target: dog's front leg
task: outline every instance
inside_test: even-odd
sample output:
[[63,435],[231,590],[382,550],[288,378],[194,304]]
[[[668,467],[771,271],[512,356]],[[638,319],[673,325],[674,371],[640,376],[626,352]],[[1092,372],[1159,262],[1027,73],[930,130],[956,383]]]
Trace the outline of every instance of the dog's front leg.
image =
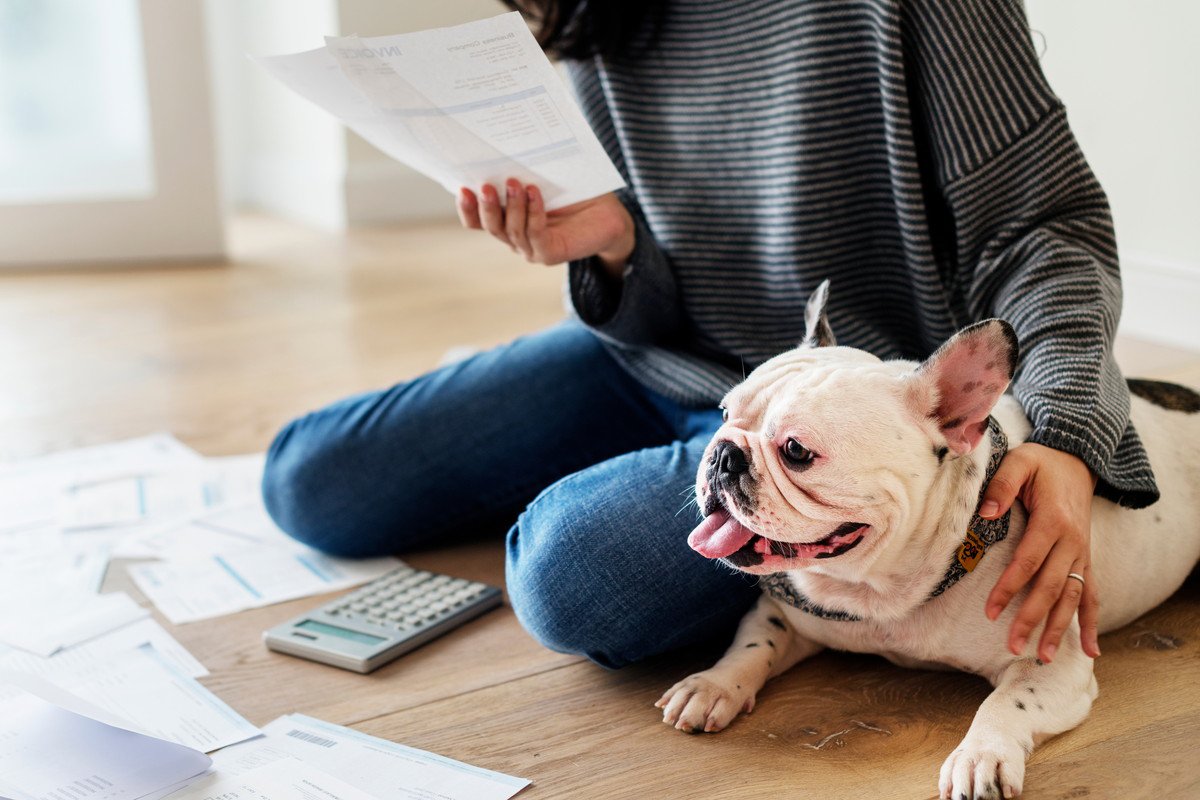
[[782,673],[799,661],[820,650],[821,646],[799,635],[773,600],[764,594],[753,609],[742,619],[733,643],[716,665],[705,671],[691,675],[667,690],[655,705],[663,710],[663,722],[689,733],[720,731],[728,725],[739,712],[749,713],[753,708],[757,692],[768,679]]
[[1073,728],[1085,718],[1098,692],[1091,661],[1080,649],[1078,626],[1074,623],[1064,637],[1058,657],[1049,665],[1032,658],[1018,659],[1003,669],[994,681],[996,688],[981,705],[965,738],[943,764],[939,781],[940,797],[955,800],[976,800],[1013,797],[1021,793],[1026,759],[1036,745],[1053,735]]

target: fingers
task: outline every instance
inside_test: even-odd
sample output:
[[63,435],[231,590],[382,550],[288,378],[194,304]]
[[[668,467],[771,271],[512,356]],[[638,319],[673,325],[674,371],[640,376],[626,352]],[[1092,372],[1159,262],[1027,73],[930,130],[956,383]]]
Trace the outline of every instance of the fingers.
[[490,184],[484,184],[477,195],[465,187],[460,191],[457,208],[460,220],[465,227],[472,229],[482,229],[531,261],[542,260],[540,243],[547,224],[543,198],[535,185],[524,186],[514,178],[505,182],[506,204],[502,206],[496,188]]
[[[1052,661],[1057,651],[1063,635],[1069,626],[1081,601],[1085,584],[1073,578],[1064,578],[1060,584],[1061,592],[1051,608],[1038,645],[1038,658],[1047,663]],[[1083,575],[1087,568],[1077,561],[1071,564],[1067,571]]]
[[997,471],[989,483],[979,510],[980,516],[986,519],[994,519],[1006,513],[1011,507],[1029,477],[1029,468],[1026,462],[1022,460],[1019,454],[1015,456],[1011,453],[1005,457]]
[[509,179],[506,183],[507,203],[505,211],[505,230],[509,242],[528,259],[532,260],[533,254],[526,231],[526,192],[520,183],[514,179]]
[[1100,656],[1100,650],[1098,642],[1098,621],[1099,603],[1097,587],[1093,581],[1090,565],[1081,572],[1085,577],[1086,581],[1083,587],[1083,594],[1079,609],[1079,623],[1081,631],[1081,639],[1084,651],[1089,657],[1096,658]]
[[479,202],[474,192],[465,187],[461,187],[456,206],[459,218],[463,226],[469,229],[478,230],[482,228],[479,212]]
[[529,185],[525,189],[527,214],[526,231],[533,251],[540,259],[542,254],[542,238],[546,228],[547,222],[544,200],[537,186]]
[[515,249],[514,245],[507,235],[503,209],[496,189],[490,184],[485,184],[481,190],[480,217],[483,228],[495,238]]
[[[1017,615],[1010,627],[1008,643],[1010,651],[1018,655],[1023,652],[1030,633],[1044,619],[1063,593],[1066,576],[1075,561],[1075,554],[1056,544],[1052,550],[1045,546],[1046,537],[1030,536],[1027,531],[1026,537],[1019,547],[1013,561],[997,583],[1007,590],[1016,584],[1013,594],[1036,574],[1037,579],[1021,606]],[[1030,570],[1036,561],[1038,565]]]

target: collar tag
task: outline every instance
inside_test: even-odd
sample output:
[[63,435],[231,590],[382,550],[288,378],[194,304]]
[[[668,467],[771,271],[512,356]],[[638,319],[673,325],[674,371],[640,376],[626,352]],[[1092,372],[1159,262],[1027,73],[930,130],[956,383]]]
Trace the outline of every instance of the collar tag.
[[957,562],[969,573],[973,571],[985,553],[986,545],[973,529],[968,530],[957,552]]

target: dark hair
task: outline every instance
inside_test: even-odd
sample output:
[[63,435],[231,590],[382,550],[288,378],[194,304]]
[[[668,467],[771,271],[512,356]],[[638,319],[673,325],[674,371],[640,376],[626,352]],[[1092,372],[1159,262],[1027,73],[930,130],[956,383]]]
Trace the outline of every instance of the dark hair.
[[629,55],[650,45],[656,37],[667,0],[503,0],[510,7],[521,12],[525,18],[535,24],[535,37],[547,53],[561,58],[576,59],[588,58],[597,54],[608,56]]

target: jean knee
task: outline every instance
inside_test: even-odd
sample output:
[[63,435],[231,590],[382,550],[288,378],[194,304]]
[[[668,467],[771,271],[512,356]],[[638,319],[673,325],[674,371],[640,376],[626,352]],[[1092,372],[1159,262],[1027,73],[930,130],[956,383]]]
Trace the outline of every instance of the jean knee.
[[638,623],[620,610],[622,589],[607,583],[594,565],[611,539],[603,521],[585,513],[586,499],[550,488],[529,505],[507,534],[506,583],[510,603],[523,627],[542,645],[557,652],[583,656],[606,668],[618,668],[645,657],[643,642],[638,641]]
[[594,642],[583,641],[577,617],[579,610],[572,607],[571,596],[565,589],[561,580],[562,565],[553,563],[559,558],[554,554],[557,549],[549,540],[551,530],[547,515],[531,507],[521,514],[508,533],[506,545],[506,586],[511,606],[525,630],[542,645],[556,652],[593,657]]
[[332,555],[351,557],[365,555],[362,540],[347,529],[346,498],[333,477],[349,466],[334,442],[308,435],[304,430],[304,417],[289,422],[276,436],[267,453],[261,488],[264,504],[269,515],[282,530],[299,542]]

